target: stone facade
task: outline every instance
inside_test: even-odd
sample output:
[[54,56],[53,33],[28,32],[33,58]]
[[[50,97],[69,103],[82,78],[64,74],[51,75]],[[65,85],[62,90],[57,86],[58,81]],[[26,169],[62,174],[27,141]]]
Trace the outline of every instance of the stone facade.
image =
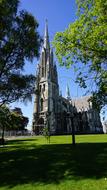
[[32,127],[34,132],[38,135],[43,133],[43,129],[47,127],[51,135],[52,134],[64,134],[68,133],[68,134],[72,132],[72,124],[74,124],[76,133],[102,132],[102,127],[101,125],[99,113],[95,110],[93,109],[91,104],[89,104],[88,99],[89,97],[80,98],[80,99],[71,100],[69,88],[67,86],[67,94],[66,98],[62,97],[59,93],[59,89],[57,73],[57,69],[55,63],[54,63],[52,47],[51,49],[50,46],[48,32],[48,28],[47,21],[45,27],[44,41],[41,53],[40,62],[38,65],[36,76],[37,80],[36,79],[35,94],[34,108],[33,115],[33,120]]

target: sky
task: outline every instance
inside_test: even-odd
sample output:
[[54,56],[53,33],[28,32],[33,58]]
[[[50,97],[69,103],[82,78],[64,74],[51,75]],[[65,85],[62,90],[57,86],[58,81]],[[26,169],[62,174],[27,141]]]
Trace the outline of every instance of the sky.
[[[68,26],[68,25],[76,20],[76,7],[75,0],[20,0],[20,4],[19,9],[22,10],[22,9],[26,10],[34,16],[37,20],[39,24],[39,26],[38,31],[43,38],[44,34],[45,21],[47,18],[48,22],[48,28],[50,40],[50,44],[51,43],[53,39],[56,32],[64,31]],[[85,91],[77,86],[74,81],[75,79],[75,75],[72,70],[73,69],[67,69],[64,67],[59,66],[57,61],[55,57],[58,73],[58,78],[60,90],[61,91],[63,96],[65,96],[66,92],[66,87],[68,84],[70,91],[71,97],[79,97],[83,95],[84,95]],[[31,129],[32,120],[33,112],[33,103],[34,99],[33,98],[32,102],[27,103],[26,105],[23,103],[17,103],[17,102],[12,105],[12,107],[19,107],[22,109],[23,115],[28,117],[29,119],[29,123],[28,128]],[[38,62],[38,60],[34,59],[33,63],[30,63],[26,61],[25,70],[26,73],[35,75],[36,71],[36,67]]]

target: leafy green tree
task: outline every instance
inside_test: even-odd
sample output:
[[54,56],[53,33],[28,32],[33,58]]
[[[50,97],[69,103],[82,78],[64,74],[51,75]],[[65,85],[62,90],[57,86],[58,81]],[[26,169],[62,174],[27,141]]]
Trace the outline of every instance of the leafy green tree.
[[1,140],[1,144],[4,144],[4,131],[7,130],[5,131],[14,130],[25,130],[25,128],[27,125],[29,121],[29,119],[27,117],[23,116],[22,110],[19,108],[17,108],[17,107],[11,110],[5,105],[4,105],[0,107],[0,130],[2,131]]
[[76,82],[77,82],[81,85],[80,86],[85,88],[89,85],[89,81],[91,81],[91,88],[90,90],[93,95],[92,101],[96,108],[99,109],[107,103],[107,1],[103,0],[76,0],[77,4],[78,12],[77,10],[78,19],[73,23],[71,23],[65,31],[56,33],[53,44],[56,49],[56,55],[61,65],[63,65],[69,68],[71,66],[74,68],[77,73],[77,77]]
[[37,31],[38,25],[37,21],[35,20],[33,16],[26,11],[19,11],[18,9],[19,1],[17,0],[0,0],[0,105],[1,105],[13,102],[19,99],[23,101],[23,100],[30,99],[32,94],[34,90],[34,86],[35,78],[33,75],[28,75],[24,74],[23,70],[24,70],[25,61],[27,60],[32,62],[33,58],[39,56],[39,52],[41,41],[41,39]]

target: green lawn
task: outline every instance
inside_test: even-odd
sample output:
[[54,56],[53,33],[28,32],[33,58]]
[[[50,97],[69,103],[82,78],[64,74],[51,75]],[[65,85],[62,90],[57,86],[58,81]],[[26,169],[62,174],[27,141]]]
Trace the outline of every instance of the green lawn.
[[6,147],[0,147],[0,190],[10,190],[8,189],[15,190],[107,190],[107,135],[77,135],[76,138],[77,145],[74,148],[71,144],[71,136],[60,136],[54,137],[56,136],[51,137],[51,142],[49,145],[44,137],[36,137],[12,140],[8,140]]

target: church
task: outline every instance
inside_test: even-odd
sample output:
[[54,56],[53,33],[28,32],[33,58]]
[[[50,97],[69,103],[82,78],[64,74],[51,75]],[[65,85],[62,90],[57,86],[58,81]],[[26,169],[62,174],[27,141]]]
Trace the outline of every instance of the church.
[[100,115],[98,111],[94,109],[93,108],[92,103],[88,101],[89,97],[90,96],[86,96],[81,98],[71,99],[70,94],[69,88],[67,85],[66,96],[67,97],[62,97],[59,93],[58,76],[56,64],[54,62],[53,51],[50,45],[48,31],[48,25],[46,21],[45,27],[44,40],[41,52],[40,61],[37,68],[36,74],[35,95],[34,104],[33,117],[32,128],[33,132],[37,135],[42,135],[45,128],[49,130],[47,131],[51,134],[49,135],[67,134],[71,134],[72,132],[72,128],[74,125],[75,133],[79,134],[96,133],[102,133],[102,127],[100,119]]

